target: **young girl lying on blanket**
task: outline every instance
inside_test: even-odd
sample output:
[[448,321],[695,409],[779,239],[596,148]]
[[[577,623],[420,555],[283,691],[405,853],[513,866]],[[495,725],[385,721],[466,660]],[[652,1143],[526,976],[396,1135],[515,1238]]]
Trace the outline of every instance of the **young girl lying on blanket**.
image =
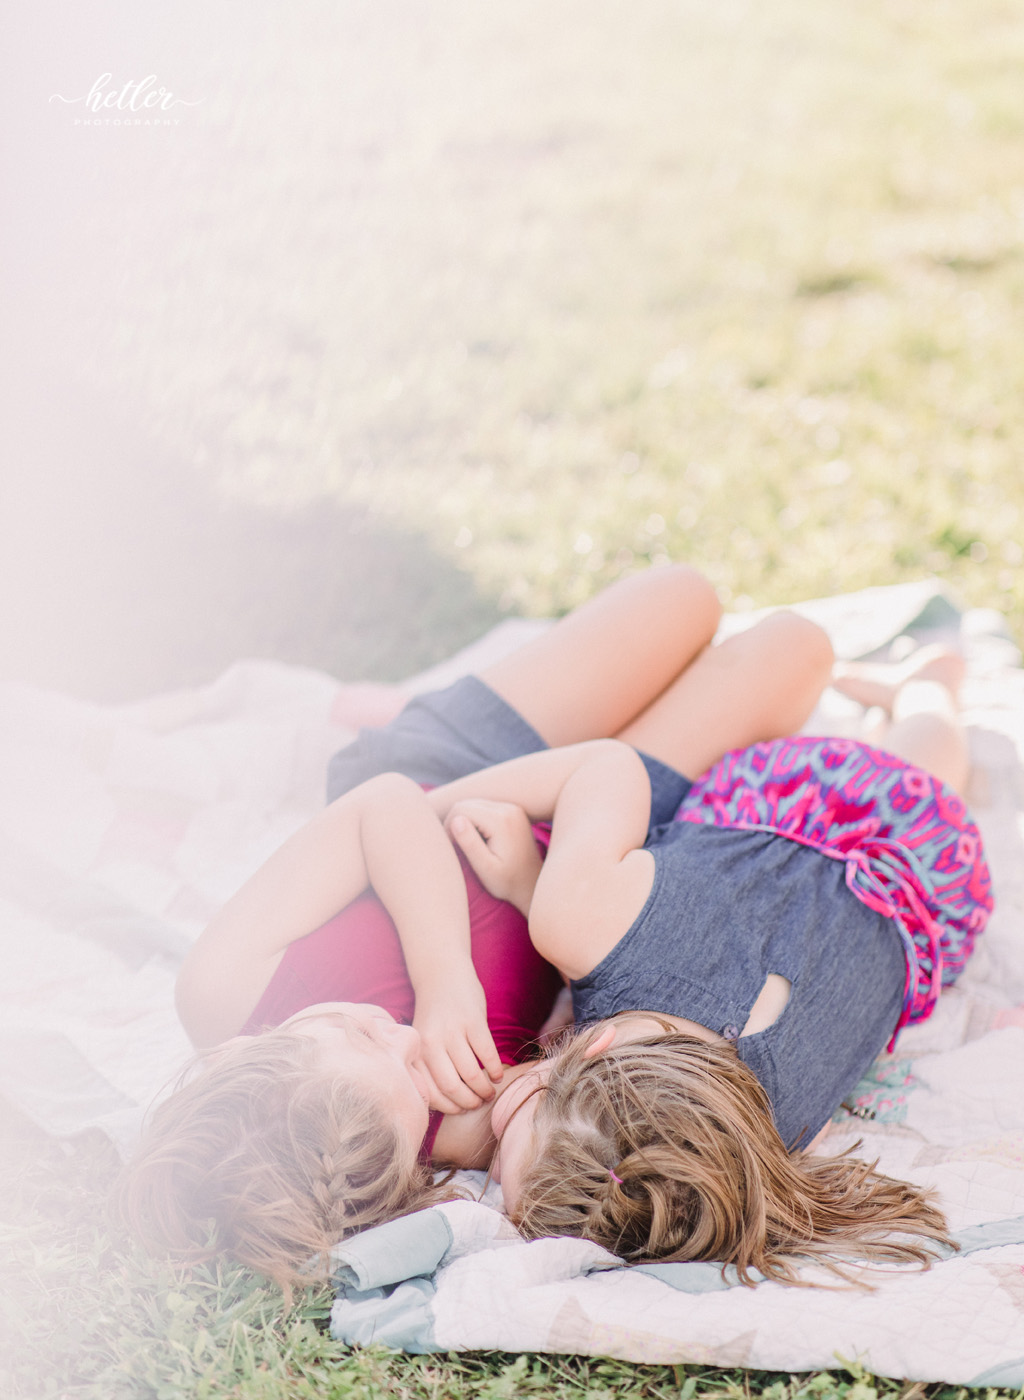
[[[896,707],[885,751],[842,739],[785,738],[729,753],[688,789],[670,823],[653,831],[644,845],[654,867],[631,901],[636,917],[621,935],[622,916],[600,927],[617,875],[589,850],[586,893],[558,890],[554,852],[537,883],[530,924],[535,943],[571,981],[575,1016],[589,1029],[509,1086],[492,1115],[500,1144],[495,1163],[510,1214],[527,1236],[570,1234],[588,1237],[628,1259],[716,1259],[792,1281],[791,1257],[851,1254],[905,1260],[906,1249],[881,1239],[879,1226],[906,1229],[908,1187],[876,1178],[870,1192],[870,1225],[865,1218],[867,1167],[780,1151],[808,1147],[878,1052],[904,1025],[930,1016],[942,986],[956,980],[993,904],[977,831],[952,787],[934,774],[962,783],[967,769],[951,691],[936,678],[954,679],[957,658],[936,655],[915,665],[901,685],[849,676],[844,688]],[[619,805],[605,815],[617,833],[611,852],[629,844],[627,780],[623,776]],[[485,873],[489,854],[482,849],[473,862]]]
[[[941,1239],[942,1218],[913,1187],[887,1182],[856,1162],[787,1155],[815,1134],[900,1023],[927,1013],[941,977],[950,978],[945,898],[907,848],[920,845],[958,902],[960,963],[991,904],[978,838],[956,797],[906,762],[850,744],[765,745],[804,722],[827,678],[832,653],[818,628],[784,612],[711,649],[719,612],[710,585],[688,569],[664,569],[614,587],[514,656],[438,695],[421,697],[384,731],[367,731],[332,764],[332,793],[346,793],[281,849],[214,920],[186,964],[178,986],[181,1017],[198,1045],[218,1045],[157,1113],[125,1191],[130,1211],[153,1239],[193,1254],[220,1248],[284,1280],[343,1234],[438,1199],[428,1162],[479,1165],[491,1156],[492,1083],[503,1082],[493,1114],[507,1199],[528,1233],[587,1233],[630,1257],[714,1258],[783,1275],[797,1253],[922,1259],[922,1249],[884,1239],[890,1230]],[[528,912],[533,943],[569,977],[581,1021],[639,1008],[657,1015],[592,1031],[540,1070],[500,1067],[523,1059],[555,989],[526,948],[522,918],[489,941],[481,923],[497,907],[477,888],[471,927],[466,880],[440,818],[491,893]],[[890,747],[957,782],[965,766],[962,738],[949,715],[905,713],[935,682],[919,678],[898,688]],[[527,820],[553,820],[550,854],[543,864]],[[380,961],[384,919],[366,885],[394,921],[398,937]]]

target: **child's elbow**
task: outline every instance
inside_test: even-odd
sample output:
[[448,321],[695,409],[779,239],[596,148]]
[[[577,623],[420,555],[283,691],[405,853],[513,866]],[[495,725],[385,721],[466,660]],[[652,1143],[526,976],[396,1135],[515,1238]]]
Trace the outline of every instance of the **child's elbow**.
[[205,1050],[228,1038],[238,1027],[227,1027],[224,1022],[224,997],[217,995],[218,980],[211,972],[201,946],[195,946],[186,957],[176,979],[174,993],[175,1009],[181,1024],[196,1050]]
[[203,1014],[202,1000],[198,995],[198,982],[187,958],[177,976],[174,991],[174,1003],[178,1018],[194,1046],[199,1049],[204,1048],[212,1042],[203,1034],[205,1018]]
[[566,901],[549,888],[545,891],[539,881],[529,910],[528,925],[531,941],[539,954],[559,971],[565,979],[581,976],[579,938],[575,934],[566,906]]

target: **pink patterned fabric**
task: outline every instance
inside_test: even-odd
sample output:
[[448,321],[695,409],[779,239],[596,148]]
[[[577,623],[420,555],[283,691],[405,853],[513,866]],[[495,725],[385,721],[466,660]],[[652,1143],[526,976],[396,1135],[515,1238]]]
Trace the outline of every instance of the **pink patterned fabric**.
[[907,967],[903,1012],[889,1049],[903,1025],[925,1019],[933,1009],[941,988],[956,981],[993,908],[990,876],[979,833],[960,798],[937,778],[889,753],[849,739],[789,737],[730,752],[697,780],[679,807],[675,820],[772,831],[846,863],[846,885],[863,903],[895,921],[906,949]]

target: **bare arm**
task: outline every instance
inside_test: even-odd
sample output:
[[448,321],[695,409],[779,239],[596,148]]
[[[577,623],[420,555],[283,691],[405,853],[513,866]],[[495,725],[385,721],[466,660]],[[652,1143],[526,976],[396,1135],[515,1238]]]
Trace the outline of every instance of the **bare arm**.
[[[443,970],[443,995],[474,998],[481,1004],[471,1009],[478,1016],[484,999],[471,964],[466,888],[451,844],[417,784],[399,774],[385,774],[373,779],[333,803],[287,841],[218,912],[187,957],[177,980],[177,1006],[184,1026],[197,1046],[209,1045],[237,1033],[260,998],[287,947],[325,922],[372,884],[398,928],[417,1000],[429,1002]],[[500,1076],[500,1065],[484,1021],[487,1045],[477,1045],[492,1071]],[[469,1073],[478,1076],[484,1093],[490,1090],[474,1059]],[[479,1102],[476,1092],[463,1093],[463,1107]]]
[[640,763],[634,751],[616,740],[599,739],[547,750],[517,758],[476,772],[434,789],[426,797],[441,819],[446,818],[453,805],[465,799],[483,798],[517,805],[526,812],[531,821],[550,821],[563,788],[570,777],[579,769],[607,751],[621,751]]
[[519,804],[533,820],[552,820],[551,848],[536,884],[529,915],[531,937],[539,951],[569,977],[583,977],[619,941],[643,906],[653,882],[653,857],[642,849],[650,818],[650,784],[643,762],[631,747],[614,740],[599,740],[533,754],[487,769],[433,791],[429,801],[443,817],[461,800],[480,797]]

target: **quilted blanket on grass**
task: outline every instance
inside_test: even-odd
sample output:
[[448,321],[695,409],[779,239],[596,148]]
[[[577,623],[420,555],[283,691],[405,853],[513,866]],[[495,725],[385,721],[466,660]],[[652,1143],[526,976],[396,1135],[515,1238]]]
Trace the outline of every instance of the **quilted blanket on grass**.
[[[632,1359],[800,1371],[856,1360],[877,1374],[978,1385],[1024,1385],[1024,671],[995,614],[957,611],[932,581],[807,603],[845,657],[872,654],[900,632],[957,638],[970,662],[964,698],[974,765],[969,801],[985,839],[996,886],[997,910],[965,975],[928,1023],[903,1033],[894,1055],[880,1057],[854,1098],[875,1117],[864,1121],[841,1114],[829,1132],[829,1151],[858,1140],[886,1172],[936,1188],[963,1249],[927,1272],[874,1272],[870,1292],[733,1287],[712,1265],[627,1269],[601,1249],[572,1239],[521,1242],[501,1212],[497,1190],[345,1242],[338,1252],[339,1288],[332,1329],[339,1342],[377,1340],[414,1350],[487,1349],[593,1353]],[[362,723],[384,722],[410,693],[444,683],[516,647],[545,623],[514,622],[404,687],[346,686],[318,673],[268,662],[240,662],[207,688],[109,708],[15,686],[1,687],[0,937],[6,974],[0,994],[0,1091],[54,1134],[100,1129],[129,1148],[144,1109],[189,1053],[171,1006],[175,966],[207,918],[268,853],[320,805],[326,759]],[[852,733],[856,708],[828,693],[807,731]],[[727,630],[748,624],[749,616],[726,619]]]

